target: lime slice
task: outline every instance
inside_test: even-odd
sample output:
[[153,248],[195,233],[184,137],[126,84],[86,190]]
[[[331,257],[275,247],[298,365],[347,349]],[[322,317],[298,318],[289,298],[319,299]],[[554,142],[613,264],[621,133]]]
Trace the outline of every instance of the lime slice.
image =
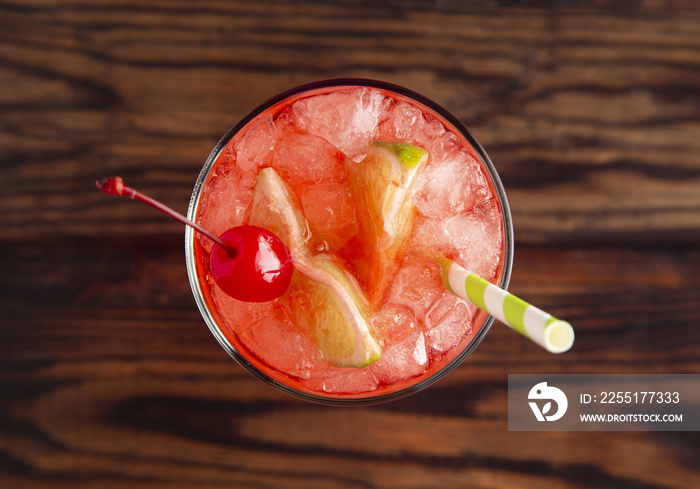
[[369,322],[368,303],[355,279],[346,272],[334,256],[326,253],[312,254],[307,245],[310,234],[301,206],[294,192],[271,167],[260,170],[254,191],[250,224],[266,228],[277,235],[289,249],[295,269],[289,291],[279,299],[287,305],[297,324],[322,352],[325,361],[338,367],[364,367],[379,359],[383,349],[372,334]]
[[412,189],[418,175],[428,162],[428,152],[424,148],[406,143],[377,140],[373,142],[365,159],[349,167],[349,175],[353,189],[358,199],[358,213],[371,250],[368,254],[371,258],[364,268],[365,272],[363,279],[373,303],[379,300],[379,295],[386,284],[389,270],[397,257],[404,249],[415,219],[416,213],[411,197]]

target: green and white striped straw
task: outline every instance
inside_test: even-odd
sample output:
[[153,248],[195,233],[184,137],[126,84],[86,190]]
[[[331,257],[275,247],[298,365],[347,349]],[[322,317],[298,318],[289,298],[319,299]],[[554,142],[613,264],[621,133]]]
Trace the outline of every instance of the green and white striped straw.
[[489,282],[476,274],[465,269],[445,257],[438,257],[437,261],[442,267],[443,284],[452,293],[469,301],[477,307],[485,311],[514,330],[529,338],[552,353],[561,353],[569,350],[574,343],[574,332],[572,327],[568,322],[560,320]]

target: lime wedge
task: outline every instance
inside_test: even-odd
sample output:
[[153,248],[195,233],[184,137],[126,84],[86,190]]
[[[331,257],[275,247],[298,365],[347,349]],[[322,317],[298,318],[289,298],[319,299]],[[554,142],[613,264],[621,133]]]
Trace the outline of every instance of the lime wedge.
[[415,219],[416,213],[411,197],[412,189],[418,175],[428,162],[428,152],[424,148],[406,143],[377,140],[373,142],[365,159],[349,167],[349,177],[358,201],[358,214],[369,244],[373,249],[367,253],[371,258],[364,268],[366,276],[361,279],[366,285],[372,303],[376,302],[387,281],[389,269],[397,257],[404,249]]
[[254,191],[250,224],[266,228],[277,235],[289,249],[295,269],[290,289],[279,300],[287,305],[297,324],[319,349],[329,364],[341,367],[364,367],[379,359],[383,349],[372,334],[369,322],[368,303],[355,279],[347,273],[333,255],[325,253],[313,254],[307,246],[310,234],[301,206],[294,192],[271,167],[260,170]]
[[365,197],[366,211],[362,217],[368,229],[374,229],[380,249],[387,250],[405,238],[412,223],[411,191],[415,178],[428,161],[428,152],[420,147],[400,142],[374,141],[365,159],[353,168],[355,190]]

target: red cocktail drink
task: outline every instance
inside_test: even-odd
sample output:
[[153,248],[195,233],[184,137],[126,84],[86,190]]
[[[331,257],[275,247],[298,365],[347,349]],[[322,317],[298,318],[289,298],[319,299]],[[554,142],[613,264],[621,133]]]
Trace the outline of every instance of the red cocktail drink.
[[402,87],[371,80],[344,79],[318,82],[292,89],[261,105],[233,127],[212,152],[196,182],[188,217],[218,235],[235,226],[252,224],[275,232],[293,252],[295,270],[289,289],[280,297],[266,302],[243,302],[230,297],[219,288],[210,271],[211,241],[188,228],[186,234],[187,266],[195,298],[210,329],[228,353],[252,373],[284,391],[312,401],[335,404],[373,403],[397,398],[428,386],[460,363],[481,341],[494,319],[443,288],[437,257],[443,255],[505,289],[509,280],[513,242],[509,209],[500,181],[486,153],[458,120],[433,102]]

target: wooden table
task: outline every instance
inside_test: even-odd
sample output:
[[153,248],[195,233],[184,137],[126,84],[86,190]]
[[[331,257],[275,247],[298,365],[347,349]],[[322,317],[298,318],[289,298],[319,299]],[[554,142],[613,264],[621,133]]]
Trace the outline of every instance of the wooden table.
[[[545,2],[367,1],[116,1],[103,2],[3,0],[0,9],[0,488],[458,488],[700,488],[699,438],[697,432],[508,432],[507,427],[507,375],[519,373],[700,373],[700,11],[694,2],[669,0]],[[435,99],[465,122],[489,152],[501,174],[512,208],[517,242],[511,291],[574,324],[578,341],[569,353],[554,357],[502,326],[497,326],[464,364],[430,389],[403,400],[374,407],[343,409],[310,405],[281,394],[250,376],[227,356],[206,328],[192,298],[184,266],[182,225],[131,201],[106,198],[92,187],[96,178],[116,174],[184,213],[198,171],[216,141],[238,118],[267,97],[302,82],[338,76],[370,77],[398,83]]]

